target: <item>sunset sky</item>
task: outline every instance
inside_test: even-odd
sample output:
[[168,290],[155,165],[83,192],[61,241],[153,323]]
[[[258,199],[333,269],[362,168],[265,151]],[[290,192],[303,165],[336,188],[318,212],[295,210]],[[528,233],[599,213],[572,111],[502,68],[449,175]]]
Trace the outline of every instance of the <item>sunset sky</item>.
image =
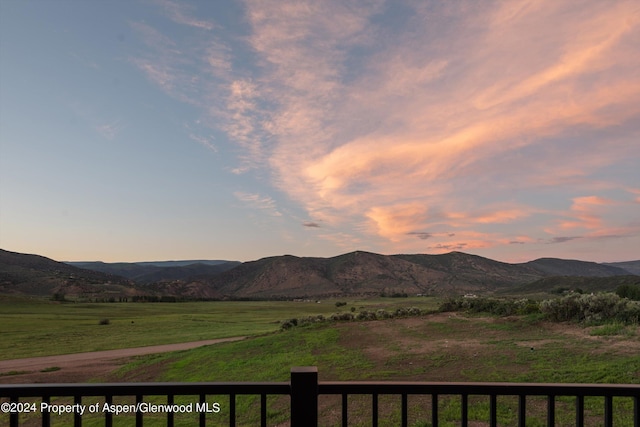
[[0,5],[0,247],[10,251],[34,253],[60,260],[144,261],[178,259],[221,259],[245,261],[281,254],[328,257],[359,249],[383,254],[466,252],[508,262],[522,262],[546,256],[604,262],[640,259],[640,3],[636,1],[569,0],[501,1],[302,1],[270,0],[181,2],[169,0],[113,1],[65,1],[1,0]]

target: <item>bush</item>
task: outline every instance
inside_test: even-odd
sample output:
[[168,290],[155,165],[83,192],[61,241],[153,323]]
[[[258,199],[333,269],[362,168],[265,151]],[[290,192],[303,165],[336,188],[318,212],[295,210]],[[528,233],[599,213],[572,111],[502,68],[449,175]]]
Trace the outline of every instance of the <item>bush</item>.
[[406,308],[402,307],[395,309],[394,316],[397,317],[404,317],[408,315],[408,311]]
[[421,311],[419,308],[415,307],[410,307],[408,310],[408,314],[411,316],[417,316],[423,313]]
[[369,312],[365,310],[360,312],[355,316],[356,320],[377,320],[377,318],[376,313],[372,312]]
[[599,324],[611,320],[617,320],[626,324],[639,323],[640,315],[640,303],[621,298],[616,294],[612,293],[586,294],[576,294],[574,293],[561,298],[543,301],[540,306],[541,311],[545,314],[548,319],[555,321],[574,321],[584,323]]
[[62,292],[57,292],[53,294],[51,298],[52,301],[62,302],[66,302],[67,300],[65,294]]
[[110,324],[110,320],[108,318],[104,318],[99,320],[99,325],[108,325]]
[[345,302],[337,302],[336,301],[335,306],[339,308],[340,307],[345,306],[348,304]]
[[286,330],[291,328],[295,326],[294,324],[289,321],[282,322],[281,329]]
[[640,285],[629,284],[619,285],[616,291],[617,295],[622,298],[627,298],[636,301],[640,301]]
[[387,319],[397,317],[418,316],[425,313],[420,308],[416,307],[405,308],[401,307],[392,312],[389,312],[383,309],[379,309],[376,311],[370,311],[364,310],[364,306],[359,308],[363,311],[356,313],[352,310],[348,312],[333,313],[330,317],[326,318],[322,315],[310,316],[298,319],[294,318],[282,321],[281,326],[282,331],[298,326],[306,326],[322,322],[329,321],[337,322],[340,321],[351,321],[355,320],[366,321]]
[[348,312],[349,313],[335,313],[331,315],[330,319],[333,321],[350,321],[354,319],[354,317],[352,313]]
[[378,309],[376,312],[376,317],[379,319],[386,319],[392,317],[392,314],[383,309]]
[[439,312],[462,311],[466,311],[472,313],[488,313],[500,316],[523,315],[536,313],[540,311],[538,303],[533,300],[524,298],[516,300],[508,299],[482,298],[450,298],[442,303],[439,308]]

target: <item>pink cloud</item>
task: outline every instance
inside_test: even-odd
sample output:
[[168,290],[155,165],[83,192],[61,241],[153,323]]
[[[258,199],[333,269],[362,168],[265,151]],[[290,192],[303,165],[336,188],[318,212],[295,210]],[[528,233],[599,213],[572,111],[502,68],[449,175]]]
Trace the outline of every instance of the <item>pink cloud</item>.
[[526,217],[530,214],[524,210],[514,209],[506,210],[493,212],[479,216],[474,220],[479,223],[504,223],[509,222]]
[[253,209],[261,210],[265,212],[271,216],[278,217],[282,216],[282,215],[277,208],[276,202],[269,196],[265,196],[258,194],[238,191],[234,192],[234,196],[239,200],[243,202]]
[[396,205],[389,207],[381,207],[373,206],[365,215],[372,221],[375,226],[377,234],[393,241],[397,241],[416,229],[422,228],[427,220],[427,207],[419,203],[407,203],[409,204]]
[[164,8],[170,19],[177,23],[201,29],[211,30],[215,27],[213,23],[203,20],[198,19],[193,16],[194,11],[193,11],[191,6],[185,3],[181,3],[168,0],[154,0]]
[[580,228],[592,230],[602,228],[603,224],[602,215],[600,207],[616,204],[612,201],[598,196],[584,196],[574,198],[572,205],[568,214],[573,219],[562,221],[558,224],[561,229],[567,229]]
[[[328,240],[351,242],[358,238],[381,239],[400,247],[424,248],[425,241],[442,249],[457,245],[482,248],[519,242],[533,243],[535,232],[566,236],[568,231],[591,232],[611,226],[609,214],[616,206],[607,198],[578,194],[600,194],[623,187],[618,179],[598,177],[594,172],[637,157],[637,120],[640,115],[640,60],[634,42],[640,33],[640,19],[633,1],[606,3],[587,0],[579,6],[564,0],[495,2],[491,3],[443,2],[415,6],[401,30],[376,23],[385,6],[382,2],[249,1],[245,3],[249,33],[245,39],[258,66],[255,70],[232,69],[233,51],[214,36],[188,65],[207,71],[212,80],[198,93],[177,57],[164,51],[158,60],[145,58],[136,64],[148,77],[166,91],[193,100],[205,108],[217,126],[242,150],[238,173],[259,167],[268,169],[274,185],[305,209],[307,217],[335,230],[324,234]],[[163,3],[172,18],[202,32],[190,12],[169,1]],[[547,207],[543,191],[562,191],[566,201],[572,199],[571,208]],[[139,29],[151,46],[162,37],[147,27]],[[540,192],[532,202],[517,202],[523,191]],[[511,231],[528,223],[532,231]],[[455,228],[455,239],[440,233]]]

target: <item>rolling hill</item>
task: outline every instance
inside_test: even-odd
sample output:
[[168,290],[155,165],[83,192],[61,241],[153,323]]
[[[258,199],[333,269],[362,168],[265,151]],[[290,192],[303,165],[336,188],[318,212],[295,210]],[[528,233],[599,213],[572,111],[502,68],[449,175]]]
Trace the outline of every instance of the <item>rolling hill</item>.
[[542,258],[522,264],[542,273],[546,276],[574,276],[597,277],[606,277],[622,275],[633,274],[629,271],[619,267],[608,264],[600,264],[592,262],[573,260],[568,260],[553,258]]
[[437,255],[427,255],[423,254],[386,256],[362,251],[357,251],[330,258],[303,258],[290,255],[271,257],[245,263],[218,275],[198,277],[192,285],[211,289],[227,298],[280,298],[380,294],[412,294],[447,295],[467,293],[489,293],[529,283],[551,275],[565,275],[595,277],[604,277],[629,275],[628,271],[619,268],[582,261],[553,259],[543,259],[521,264],[509,264],[459,252]]
[[[233,299],[265,299],[314,298],[331,296],[424,294],[429,295],[457,295],[465,293],[490,293],[532,286],[552,290],[560,286],[557,278],[554,282],[538,282],[556,276],[572,276],[586,290],[593,280],[584,278],[605,278],[629,276],[630,272],[617,265],[607,265],[584,261],[543,258],[525,263],[511,264],[459,252],[436,255],[416,254],[383,255],[361,251],[353,252],[329,258],[299,257],[288,255],[270,257],[243,263],[227,261],[180,261],[137,263],[77,263],[73,266],[38,256],[2,251],[0,255],[0,293],[18,293],[38,295],[48,295],[59,292],[87,295],[98,292],[126,295],[139,295],[172,296],[184,298]],[[90,267],[101,271],[82,269],[76,266]],[[621,265],[637,265],[635,260]],[[116,272],[122,275],[108,274]]]
[[545,277],[524,285],[518,286],[509,289],[504,293],[521,295],[544,294],[559,294],[565,291],[575,291],[588,293],[605,292],[613,292],[621,285],[640,285],[640,276],[636,275],[624,275],[622,276],[594,277],[574,276],[557,276]]
[[0,293],[45,296],[49,296],[55,293],[82,292],[92,294],[111,293],[126,295],[135,293],[131,282],[123,277],[91,270],[82,269],[38,255],[25,254],[7,251],[0,249]]
[[626,261],[628,262],[623,262],[605,263],[602,265],[606,265],[614,267],[621,268],[627,271],[631,274],[638,275],[640,275],[640,261]]
[[194,276],[213,275],[220,273],[242,264],[237,261],[205,260],[185,260],[181,261],[144,262],[126,263],[82,262],[65,262],[68,264],[77,267],[125,277],[134,281],[137,283],[146,284],[165,281],[186,280]]

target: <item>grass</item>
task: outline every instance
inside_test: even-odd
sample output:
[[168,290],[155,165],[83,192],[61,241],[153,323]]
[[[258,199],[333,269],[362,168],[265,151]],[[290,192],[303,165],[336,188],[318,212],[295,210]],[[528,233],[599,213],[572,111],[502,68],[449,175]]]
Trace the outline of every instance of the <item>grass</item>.
[[[380,321],[332,323],[293,328],[283,332],[274,332],[280,325],[275,321],[314,314],[329,314],[337,311],[334,302],[321,303],[260,303],[114,304],[99,305],[93,309],[63,305],[70,311],[64,315],[77,324],[84,310],[97,310],[96,316],[84,320],[96,331],[113,329],[133,318],[136,324],[164,325],[174,339],[173,328],[180,329],[185,336],[190,336],[204,324],[215,332],[232,322],[262,334],[251,339],[171,353],[143,356],[126,365],[108,378],[97,378],[96,381],[288,381],[291,366],[318,366],[321,381],[342,380],[553,382],[575,383],[640,383],[640,339],[637,327],[603,326],[593,329],[571,324],[550,324],[536,315],[502,318],[475,315],[470,318],[457,313]],[[416,427],[430,425],[430,396],[409,396],[409,425]],[[349,415],[353,426],[370,426],[371,396],[349,396]],[[350,311],[351,305],[361,309],[394,308],[399,302],[411,306],[419,303],[434,304],[429,300],[376,299],[372,300],[349,300],[343,311]],[[443,426],[459,425],[460,396],[440,396],[439,411]],[[237,396],[238,425],[256,425],[257,416],[257,396]],[[320,402],[321,426],[339,425],[339,396],[322,396]],[[517,421],[517,398],[500,395],[498,413],[499,425],[515,425]],[[288,417],[288,399],[270,395],[268,403],[269,426],[285,422]],[[380,413],[387,419],[379,425],[399,425],[398,396],[380,396]],[[575,417],[574,398],[558,397],[556,402],[557,426],[572,425]],[[530,396],[527,400],[527,426],[545,425],[544,413],[546,400]],[[488,418],[488,397],[470,396],[469,420],[482,426]],[[614,399],[614,425],[631,425],[632,402],[628,399]],[[585,398],[587,423],[596,425],[602,421],[603,403],[601,398]],[[206,415],[210,425],[228,425],[228,397],[208,396],[208,401],[221,403],[222,413]],[[145,425],[165,425],[165,417],[145,414]],[[193,425],[196,421],[193,415],[176,416],[176,425]],[[198,396],[176,396],[176,403],[197,402]],[[63,315],[46,304],[43,315]],[[83,417],[83,425],[101,425],[101,421]],[[108,316],[111,325],[99,326],[96,320]],[[164,403],[163,398],[145,397],[145,401]],[[118,421],[126,424],[134,419],[119,415]],[[156,338],[162,333],[150,331]],[[123,403],[134,398],[120,398]],[[159,316],[161,320],[145,318]]]
[[326,374],[339,379],[350,378],[355,368],[361,371],[369,365],[367,360],[356,350],[346,351],[339,343],[340,332],[335,328],[323,326],[312,326],[305,328],[297,328],[287,332],[258,337],[248,340],[202,347],[184,352],[141,357],[135,362],[127,365],[115,374],[124,381],[131,372],[151,363],[170,361],[156,379],[160,381],[236,381],[288,381],[291,366],[322,365],[326,370]]
[[281,320],[320,314],[327,316],[333,313],[350,311],[351,306],[364,307],[369,310],[403,306],[418,306],[425,309],[435,309],[438,303],[434,298],[402,298],[340,299],[348,304],[336,309],[334,300],[301,302],[279,301],[237,301],[173,303],[55,303],[43,300],[0,297],[0,321],[3,337],[0,343],[0,360],[132,347],[195,341],[238,336],[254,336],[279,330]]
[[617,321],[613,321],[615,322],[608,323],[600,327],[595,328],[589,333],[593,336],[608,336],[619,335],[623,334],[627,331],[627,327],[624,323]]
[[[530,318],[456,317],[448,318],[427,316],[421,319],[413,318],[366,322],[348,322],[293,329],[244,341],[206,347],[178,353],[143,357],[121,369],[113,380],[120,381],[135,377],[137,372],[148,370],[157,372],[155,378],[160,381],[287,381],[291,366],[309,365],[318,366],[321,381],[338,380],[469,381],[596,383],[640,383],[640,360],[637,356],[638,331],[622,336],[590,337],[588,330],[567,323],[560,328],[546,322],[534,322]],[[367,426],[370,422],[370,396],[349,396],[350,425]],[[410,426],[429,425],[430,396],[411,396],[409,402]],[[440,396],[439,410],[444,427],[458,425],[460,414],[460,396]],[[528,397],[527,402],[527,426],[545,425],[546,398]],[[515,425],[517,421],[517,398],[510,396],[499,396],[499,425]],[[321,425],[339,425],[339,401],[330,396],[322,396],[320,403]],[[380,411],[387,419],[379,425],[399,425],[398,396],[380,396]],[[557,425],[573,425],[575,414],[574,399],[558,397],[556,405]],[[469,419],[481,423],[488,419],[488,397],[470,396]],[[238,402],[238,412],[244,421],[238,425],[253,425],[257,419],[257,398],[247,397]],[[615,425],[629,425],[633,402],[628,399],[615,399]],[[288,407],[285,401],[275,397],[270,404],[269,424],[275,424],[286,420]],[[587,419],[599,423],[603,415],[603,402],[601,398],[586,398],[585,403]]]

